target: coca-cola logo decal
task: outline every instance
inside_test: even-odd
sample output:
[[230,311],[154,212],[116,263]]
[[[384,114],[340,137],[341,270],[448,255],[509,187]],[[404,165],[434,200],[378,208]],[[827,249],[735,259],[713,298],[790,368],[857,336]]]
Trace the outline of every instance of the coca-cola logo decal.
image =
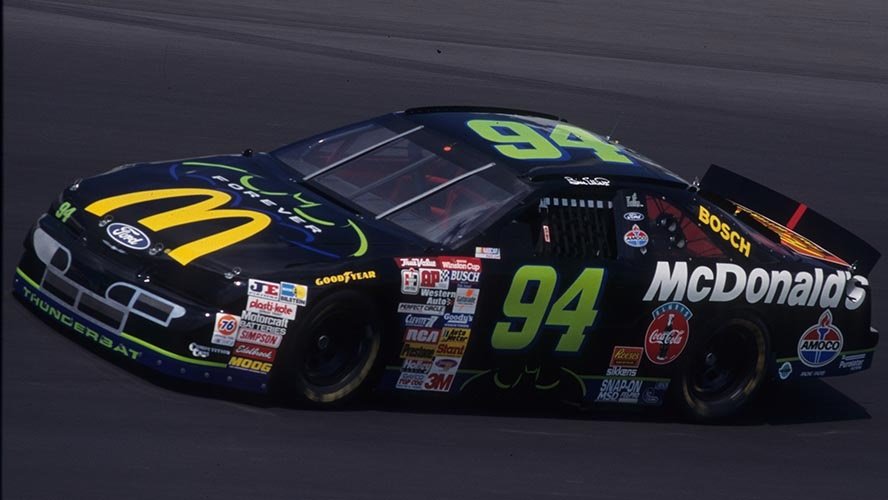
[[657,307],[652,313],[653,319],[648,327],[645,338],[645,353],[648,360],[657,365],[665,365],[677,359],[687,345],[689,336],[689,321],[692,316],[690,309],[682,303],[676,302],[670,302]]

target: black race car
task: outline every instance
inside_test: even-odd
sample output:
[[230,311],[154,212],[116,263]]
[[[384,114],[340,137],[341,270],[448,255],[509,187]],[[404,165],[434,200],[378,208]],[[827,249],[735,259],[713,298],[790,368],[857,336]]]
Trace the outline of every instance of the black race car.
[[552,116],[494,108],[440,107],[400,111],[315,136],[267,153],[124,165],[67,187],[27,236],[13,291],[24,304],[65,332],[116,355],[176,377],[259,392],[279,391],[322,405],[339,404],[368,389],[486,395],[544,393],[582,403],[661,405],[669,392],[693,415],[703,419],[731,414],[747,403],[764,381],[842,375],[868,369],[879,336],[871,326],[868,274],[880,256],[875,249],[809,208],[716,165],[698,182],[690,183],[634,151]]

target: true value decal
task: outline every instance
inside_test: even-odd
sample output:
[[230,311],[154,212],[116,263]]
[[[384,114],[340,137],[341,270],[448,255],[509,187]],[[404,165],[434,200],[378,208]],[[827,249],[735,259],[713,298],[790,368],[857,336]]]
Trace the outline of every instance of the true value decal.
[[817,323],[806,330],[802,335],[799,341],[797,350],[800,360],[804,365],[814,368],[826,366],[838,357],[843,345],[843,337],[841,331],[832,323],[833,319],[830,311],[826,310],[821,315]]
[[751,304],[760,303],[810,307],[835,308],[842,304],[847,310],[854,310],[862,305],[866,297],[867,278],[841,270],[826,274],[823,269],[815,268],[813,272],[778,270],[767,271],[758,267],[748,271],[738,265],[727,263],[718,263],[714,266],[698,266],[689,271],[687,262],[671,262],[657,262],[655,273],[643,300],[648,301],[726,302],[741,299]]

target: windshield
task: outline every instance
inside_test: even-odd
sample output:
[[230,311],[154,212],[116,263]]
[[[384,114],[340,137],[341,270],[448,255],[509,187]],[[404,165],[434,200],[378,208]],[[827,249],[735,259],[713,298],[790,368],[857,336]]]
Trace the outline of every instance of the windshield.
[[496,217],[519,201],[529,190],[528,186],[516,178],[515,174],[471,147],[404,119],[389,116],[374,122],[367,122],[288,146],[271,153],[302,174],[304,181],[314,183],[382,220],[387,220],[432,242],[450,245],[482,229]]

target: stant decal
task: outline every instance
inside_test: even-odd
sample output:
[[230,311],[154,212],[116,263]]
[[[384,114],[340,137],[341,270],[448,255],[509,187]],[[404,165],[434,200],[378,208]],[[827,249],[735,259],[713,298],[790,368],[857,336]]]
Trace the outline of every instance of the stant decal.
[[841,332],[832,322],[833,318],[830,311],[826,309],[819,319],[818,324],[812,326],[803,333],[799,341],[797,349],[800,361],[806,366],[814,368],[826,366],[838,357],[843,345],[843,337]]
[[633,224],[631,229],[625,233],[623,238],[625,243],[629,246],[635,248],[640,248],[645,247],[648,243],[648,237],[647,233],[640,229],[637,224]]
[[126,247],[137,250],[142,250],[146,249],[150,246],[151,242],[147,235],[139,229],[128,224],[120,223],[110,223],[106,229],[107,233],[113,240]]
[[240,318],[234,315],[223,313],[216,313],[216,317],[214,327],[211,343],[230,347],[235,344],[236,336],[239,326]]
[[653,318],[647,330],[645,337],[645,353],[648,360],[657,365],[665,365],[675,360],[682,352],[688,343],[689,333],[689,320],[692,316],[691,311],[683,304],[676,302],[671,302],[657,307],[652,313]]
[[866,300],[868,279],[862,276],[852,276],[850,272],[839,270],[825,275],[822,268],[814,268],[813,273],[805,271],[793,272],[782,270],[767,271],[758,267],[747,272],[743,267],[729,263],[718,263],[713,266],[697,266],[689,273],[688,262],[667,262],[659,261],[654,276],[643,300],[700,302],[701,301],[726,302],[741,298],[751,304],[758,303],[813,307],[818,306],[823,309],[836,308],[842,303],[846,309],[855,310]]

